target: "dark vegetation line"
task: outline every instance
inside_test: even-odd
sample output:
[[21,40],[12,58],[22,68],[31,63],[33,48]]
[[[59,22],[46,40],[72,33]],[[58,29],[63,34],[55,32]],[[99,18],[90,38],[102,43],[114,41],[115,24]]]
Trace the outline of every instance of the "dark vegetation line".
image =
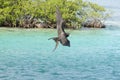
[[62,14],[63,19],[64,19],[66,24],[65,25],[66,28],[78,29],[82,27],[80,26],[89,27],[102,28],[106,26],[100,21],[106,20],[105,19],[110,16],[109,15],[105,8],[94,3],[90,2],[85,2],[82,0],[0,0],[0,26],[11,27],[29,28],[56,28],[56,20],[55,15],[56,7],[54,6],[58,5]]

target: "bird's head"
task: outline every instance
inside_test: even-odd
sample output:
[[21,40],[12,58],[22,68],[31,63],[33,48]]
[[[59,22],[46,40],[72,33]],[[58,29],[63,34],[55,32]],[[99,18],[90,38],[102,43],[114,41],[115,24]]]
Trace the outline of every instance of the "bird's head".
[[70,42],[67,38],[66,46],[70,47]]

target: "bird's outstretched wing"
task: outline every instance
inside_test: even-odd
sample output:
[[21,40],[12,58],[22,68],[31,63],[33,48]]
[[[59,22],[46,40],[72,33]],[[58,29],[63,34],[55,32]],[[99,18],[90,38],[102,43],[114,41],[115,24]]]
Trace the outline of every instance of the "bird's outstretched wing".
[[64,25],[63,27],[64,21],[62,18],[62,16],[58,7],[56,5],[56,14],[57,26],[58,35],[62,33],[60,32],[65,32],[64,29]]
[[59,42],[59,38],[57,37],[52,37],[54,38],[50,38],[47,40],[53,39],[56,43],[55,48],[52,50],[55,51],[58,46]]

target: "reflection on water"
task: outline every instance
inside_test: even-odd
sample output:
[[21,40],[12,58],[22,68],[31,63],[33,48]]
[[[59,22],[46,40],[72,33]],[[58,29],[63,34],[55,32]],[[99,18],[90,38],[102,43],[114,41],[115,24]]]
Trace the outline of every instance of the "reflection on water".
[[[18,29],[6,29],[4,28],[0,30],[0,80],[119,80],[120,78],[120,44],[120,34],[119,30],[101,29],[90,29],[86,30],[74,31],[71,34],[70,38],[69,38],[71,42],[71,47],[64,47],[61,45],[57,48],[55,52],[52,52],[53,49],[55,45],[54,41],[49,41],[48,38],[55,35],[56,34],[55,30],[33,29],[22,30]],[[12,30],[14,32],[12,32],[8,30]],[[51,34],[51,31],[54,33]]]

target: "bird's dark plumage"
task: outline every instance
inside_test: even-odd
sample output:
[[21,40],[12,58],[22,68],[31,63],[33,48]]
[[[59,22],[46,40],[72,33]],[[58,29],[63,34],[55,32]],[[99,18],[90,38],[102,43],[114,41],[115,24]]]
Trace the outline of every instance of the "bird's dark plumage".
[[70,47],[70,41],[66,38],[69,37],[69,33],[66,33],[64,30],[64,25],[65,23],[63,19],[62,20],[62,16],[58,7],[56,7],[56,15],[57,27],[58,37],[49,38],[52,39],[56,42],[56,47],[55,45],[54,51],[57,47],[59,42],[64,46],[66,46]]

